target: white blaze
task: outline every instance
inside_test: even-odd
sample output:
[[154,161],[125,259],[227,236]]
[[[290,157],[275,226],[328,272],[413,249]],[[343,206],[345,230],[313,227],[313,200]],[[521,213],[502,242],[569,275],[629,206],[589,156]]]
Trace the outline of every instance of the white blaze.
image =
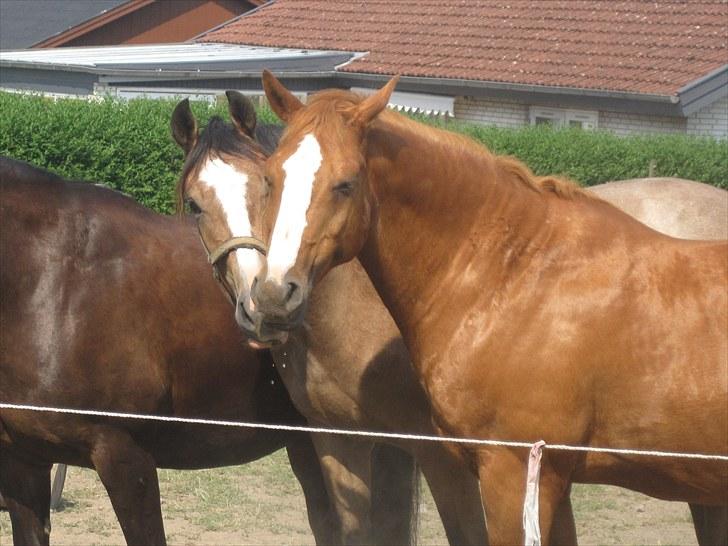
[[283,164],[284,176],[281,203],[273,233],[267,261],[269,277],[282,285],[285,274],[294,266],[297,257],[306,223],[306,214],[310,204],[315,176],[322,162],[321,147],[313,134],[307,134],[301,141],[297,149]]
[[[252,236],[252,231],[246,202],[248,177],[245,173],[239,171],[219,158],[214,158],[207,161],[200,173],[200,181],[214,192],[222,208],[224,219],[230,231],[231,237],[246,236]],[[253,249],[237,249],[231,252],[235,256],[240,272],[244,276],[249,288],[255,276],[259,274],[263,264],[259,252]]]

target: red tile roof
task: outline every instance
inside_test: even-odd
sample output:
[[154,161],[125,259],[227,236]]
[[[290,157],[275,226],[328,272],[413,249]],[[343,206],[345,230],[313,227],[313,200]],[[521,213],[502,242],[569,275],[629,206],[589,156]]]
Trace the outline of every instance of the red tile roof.
[[369,52],[340,70],[350,72],[463,79],[523,84],[595,89],[665,95],[673,95],[685,85],[728,63],[728,2],[724,0],[501,0],[278,0],[203,37],[203,41],[300,48]]

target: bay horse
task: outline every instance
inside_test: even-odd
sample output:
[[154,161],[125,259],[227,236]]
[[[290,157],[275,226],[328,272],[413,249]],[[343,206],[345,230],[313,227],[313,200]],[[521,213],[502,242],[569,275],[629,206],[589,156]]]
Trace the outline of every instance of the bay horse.
[[[265,169],[270,201],[260,225],[271,226],[267,265],[251,282],[250,322],[285,331],[300,324],[313,288],[331,268],[358,257],[402,333],[416,372],[427,393],[439,431],[454,437],[582,446],[689,452],[726,456],[728,446],[728,242],[679,240],[660,234],[562,178],[535,176],[516,159],[497,156],[465,137],[423,125],[385,108],[398,78],[365,99],[343,90],[317,92],[305,106],[267,70],[262,79],[269,104],[288,127]],[[540,534],[549,544],[555,514],[573,481],[624,486],[663,499],[718,506],[727,505],[728,464],[718,460],[695,460],[545,449],[540,476]],[[523,544],[522,515],[527,449],[498,446],[459,446],[459,452],[478,473],[491,544]]]
[[[360,266],[354,262],[330,275],[312,301],[304,326],[277,337],[278,344],[270,348],[277,369],[295,405],[312,426],[433,434],[430,408],[424,393],[413,373],[405,347],[394,324]],[[171,120],[172,135],[187,156],[178,187],[180,211],[184,200],[196,215],[203,245],[207,248],[221,283],[235,306],[235,317],[242,322],[245,315],[239,295],[248,293],[247,279],[253,277],[264,263],[262,242],[252,248],[237,248],[235,241],[249,242],[258,230],[256,223],[267,197],[262,176],[267,151],[260,141],[271,142],[270,135],[261,134],[253,105],[242,93],[227,91],[231,124],[214,117],[201,133],[187,100],[178,103]],[[449,541],[454,544],[482,544],[486,539],[484,518],[477,480],[446,447],[436,443],[400,442],[394,444],[413,455],[429,484]],[[378,508],[370,500],[371,477],[369,458],[377,440],[317,433],[312,438],[326,475],[339,475],[339,484],[327,481],[328,490],[343,524],[340,540],[347,544],[369,543],[378,526],[370,524],[368,513]],[[572,511],[567,502],[564,510]]]
[[[304,418],[296,411],[267,351],[252,350],[232,318],[227,300],[212,277],[193,222],[156,214],[117,192],[88,183],[75,183],[16,160],[0,159],[0,402],[268,423],[304,424]],[[0,490],[10,512],[15,546],[49,544],[49,473],[53,462],[94,468],[104,484],[128,545],[165,544],[156,467],[189,469],[248,463],[284,447],[305,495],[311,526],[317,544],[332,544],[338,532],[317,455],[308,434],[264,430],[140,421],[1,409],[0,414]],[[379,486],[375,496],[389,501],[388,508],[375,515],[383,530],[382,543],[407,542],[412,515],[414,464],[410,456],[393,449],[379,449],[372,465]]]

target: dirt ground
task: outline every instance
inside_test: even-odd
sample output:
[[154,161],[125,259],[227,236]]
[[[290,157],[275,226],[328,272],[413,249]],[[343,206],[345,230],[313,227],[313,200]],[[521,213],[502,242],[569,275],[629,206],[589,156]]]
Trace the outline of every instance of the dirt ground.
[[[313,545],[313,539],[308,527],[302,493],[288,466],[283,451],[249,465],[198,471],[180,471],[160,470],[160,484],[167,537],[170,545],[248,545],[252,546]],[[696,545],[687,504],[658,501],[623,489],[599,486],[576,486],[573,495],[580,544],[585,545]],[[122,545],[123,538],[104,489],[93,471],[71,467],[68,472],[62,508],[52,514],[51,544],[58,546]],[[429,546],[446,545],[445,536],[427,487],[423,481],[419,522],[419,544]],[[12,542],[9,516],[3,512],[0,516],[0,546],[9,546]]]

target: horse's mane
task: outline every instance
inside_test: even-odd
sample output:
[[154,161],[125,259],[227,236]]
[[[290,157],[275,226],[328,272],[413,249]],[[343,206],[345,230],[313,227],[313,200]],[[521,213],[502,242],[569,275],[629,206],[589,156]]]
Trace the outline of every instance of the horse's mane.
[[234,156],[247,158],[251,160],[264,160],[276,147],[282,131],[281,126],[271,125],[257,126],[255,130],[255,140],[243,135],[230,123],[225,122],[220,116],[215,116],[210,119],[207,126],[200,134],[194,147],[185,160],[183,168],[176,187],[176,211],[181,214],[184,209],[184,197],[186,189],[186,182],[193,172],[197,171],[208,157]]
[[509,156],[494,156],[498,168],[503,172],[508,174],[511,179],[517,180],[529,187],[539,192],[551,192],[564,199],[572,199],[578,196],[593,199],[597,199],[590,193],[586,192],[576,183],[568,179],[554,176],[538,176],[533,173],[528,166],[516,158]]
[[[441,144],[450,143],[455,149],[466,150],[475,156],[485,157],[495,162],[496,168],[508,178],[540,193],[549,192],[565,199],[572,199],[577,196],[593,199],[598,199],[590,193],[585,191],[576,183],[568,179],[556,176],[537,176],[521,161],[514,157],[494,155],[484,144],[475,141],[470,137],[414,121],[399,113],[387,109],[379,116],[395,125],[405,126],[412,130],[419,136]],[[283,134],[289,131],[296,133],[315,130],[319,126],[326,125],[328,131],[342,131],[347,127],[340,114],[353,108],[366,98],[351,91],[334,89],[320,92],[312,96],[303,110],[295,118]]]

